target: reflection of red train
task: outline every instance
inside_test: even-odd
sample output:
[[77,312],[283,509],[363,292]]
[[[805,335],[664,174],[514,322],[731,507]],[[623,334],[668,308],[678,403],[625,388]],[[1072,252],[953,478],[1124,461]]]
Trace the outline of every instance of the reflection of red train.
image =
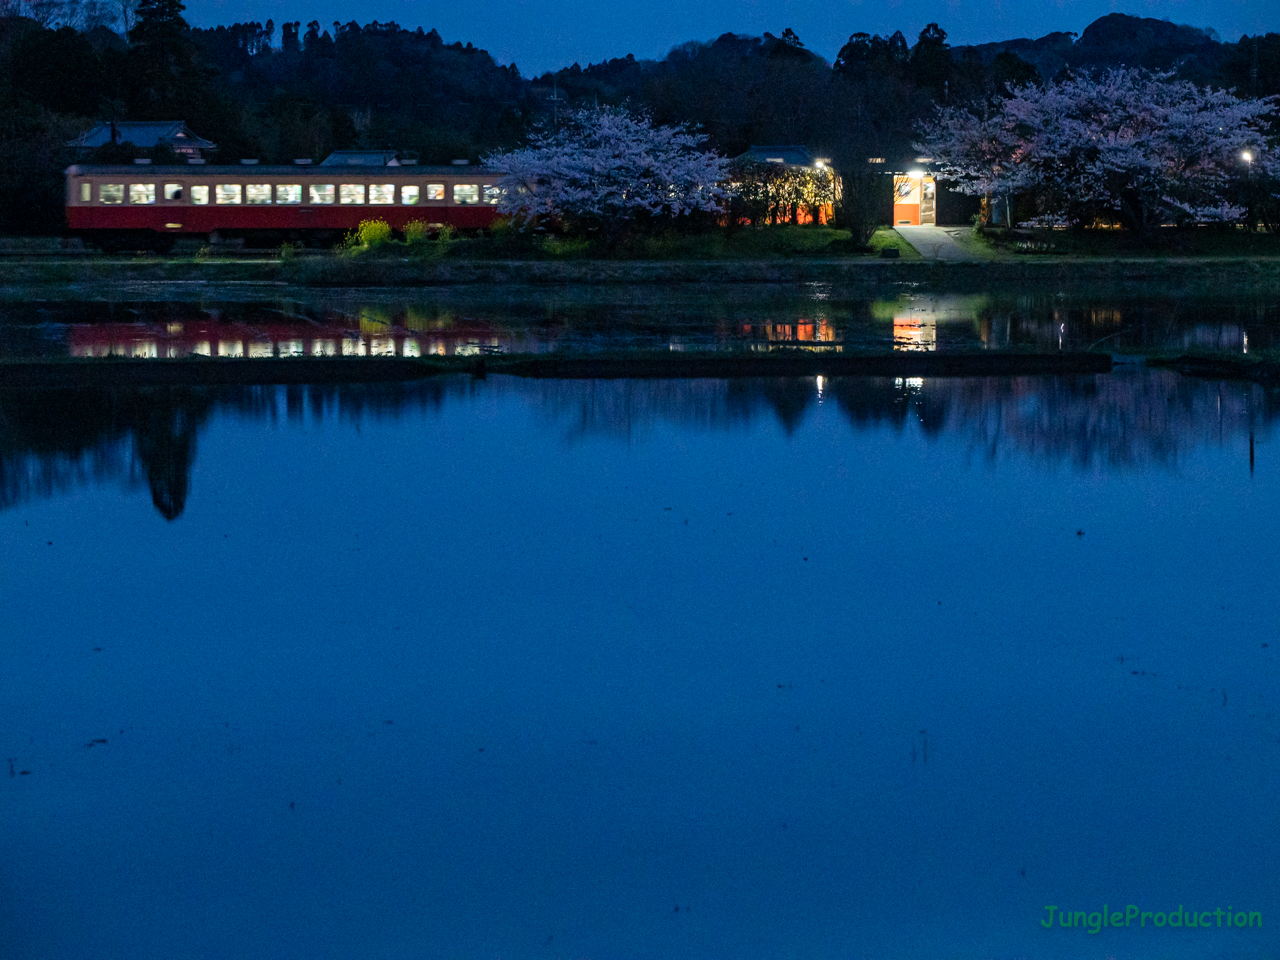
[[286,240],[333,242],[365,220],[382,219],[398,232],[413,221],[465,229],[483,229],[494,221],[498,199],[497,174],[483,167],[355,166],[210,166],[196,165],[158,166],[137,164],[114,166],[73,165],[66,170],[66,212],[68,227],[75,234],[106,249],[133,248],[170,249],[176,237],[201,237],[214,241],[234,239],[273,245]]
[[488,326],[473,324],[451,328],[416,331],[381,323],[359,323],[348,326],[276,323],[271,324],[198,321],[157,324],[113,323],[72,326],[68,333],[69,354],[75,357],[119,357],[166,359],[200,356],[246,359],[307,356],[416,357],[427,355],[469,355],[506,351],[510,345]]

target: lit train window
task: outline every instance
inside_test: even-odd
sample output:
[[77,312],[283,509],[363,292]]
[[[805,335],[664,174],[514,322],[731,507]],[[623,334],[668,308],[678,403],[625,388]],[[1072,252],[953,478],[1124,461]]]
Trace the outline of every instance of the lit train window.
[[499,201],[503,191],[500,187],[492,185],[485,185],[483,189],[484,199],[485,204],[496,205]]
[[302,188],[300,184],[276,184],[276,202],[282,204],[297,204],[301,203],[302,197]]
[[311,184],[309,188],[310,203],[315,204],[334,204],[335,188],[333,184]]
[[474,204],[479,203],[479,185],[475,184],[455,184],[453,190],[454,202],[458,204]]
[[270,184],[247,184],[245,188],[246,198],[247,203],[252,204],[267,204],[271,203],[272,188]]
[[340,204],[363,204],[365,201],[365,186],[362,184],[341,184],[339,191]]
[[164,199],[167,201],[181,201],[183,197],[183,188],[181,184],[171,183],[164,184]]
[[445,185],[441,183],[433,183],[426,186],[428,201],[445,201]]
[[401,203],[404,205],[416,205],[419,199],[419,195],[420,188],[416,185],[406,185],[401,187]]
[[129,202],[132,204],[154,204],[156,195],[155,187],[154,183],[143,184],[139,183],[130,184],[129,193]]
[[242,201],[242,188],[240,184],[217,184],[215,188],[216,203],[220,205],[227,204],[240,204]]
[[395,184],[374,184],[369,186],[369,204],[390,204],[394,203],[395,195]]
[[124,184],[101,184],[99,191],[100,202],[107,204],[118,204],[123,203],[124,197]]
[[92,194],[92,186],[88,181],[80,183],[80,202],[90,202]]
[[198,205],[207,205],[209,202],[209,187],[206,185],[195,185],[191,187],[191,199],[193,204]]

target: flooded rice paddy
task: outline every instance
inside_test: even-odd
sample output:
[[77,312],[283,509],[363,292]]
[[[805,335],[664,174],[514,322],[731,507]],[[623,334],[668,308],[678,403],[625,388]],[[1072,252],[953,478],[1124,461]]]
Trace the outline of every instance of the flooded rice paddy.
[[[1056,958],[1272,957],[1280,906],[1274,809],[1280,796],[1280,522],[1276,392],[1126,364],[1110,374],[1066,377],[555,381],[450,376],[402,384],[0,393],[0,939],[5,957]],[[1276,316],[1266,304],[1162,313],[1160,304],[1089,306],[866,304],[798,298],[756,308],[730,301],[703,324],[695,302],[633,308],[527,302],[495,311],[438,300],[6,307],[0,339],[5,356],[92,356],[248,345],[357,341],[432,349],[600,349],[602,344],[960,348],[1081,348],[1111,330],[1119,351],[1214,342],[1224,350],[1269,350]]]

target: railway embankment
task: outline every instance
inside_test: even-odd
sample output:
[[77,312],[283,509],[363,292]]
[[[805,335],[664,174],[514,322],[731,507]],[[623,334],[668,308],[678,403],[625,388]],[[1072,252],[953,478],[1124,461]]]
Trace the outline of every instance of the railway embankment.
[[326,253],[281,259],[271,255],[216,256],[192,258],[78,256],[0,257],[0,286],[12,295],[42,287],[44,296],[93,296],[95,291],[140,285],[309,287],[316,288],[487,286],[533,285],[538,286],[684,284],[779,284],[836,283],[853,290],[875,291],[926,288],[955,292],[1025,290],[1029,292],[1210,294],[1226,296],[1280,294],[1280,258],[1256,257],[1225,258],[1035,259],[965,263],[919,260],[781,258],[765,260],[504,260],[448,258],[427,259],[340,256]]

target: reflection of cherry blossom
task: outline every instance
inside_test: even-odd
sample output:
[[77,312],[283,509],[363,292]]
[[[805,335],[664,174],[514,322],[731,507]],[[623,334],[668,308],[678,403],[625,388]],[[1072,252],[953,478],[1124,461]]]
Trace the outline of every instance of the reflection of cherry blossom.
[[558,131],[534,135],[529,147],[490,157],[487,162],[504,171],[499,211],[520,225],[549,217],[587,228],[642,217],[679,217],[698,212],[719,212],[727,196],[720,183],[726,176],[727,161],[700,148],[707,138],[679,127],[653,126],[647,118],[634,116],[621,108],[602,108],[577,111],[567,117]]
[[1227,91],[1206,90],[1163,74],[1120,68],[1095,77],[1081,76],[1048,85],[1019,87],[988,116],[981,119],[965,108],[945,107],[925,130],[918,148],[935,159],[943,176],[956,180],[960,191],[971,194],[1031,194],[1037,204],[1037,222],[1048,224],[1120,223],[1139,230],[1165,222],[1231,221],[1244,216],[1244,208],[1228,202],[1227,187],[1243,174],[1241,153],[1263,143],[1276,98],[1239,99]]

